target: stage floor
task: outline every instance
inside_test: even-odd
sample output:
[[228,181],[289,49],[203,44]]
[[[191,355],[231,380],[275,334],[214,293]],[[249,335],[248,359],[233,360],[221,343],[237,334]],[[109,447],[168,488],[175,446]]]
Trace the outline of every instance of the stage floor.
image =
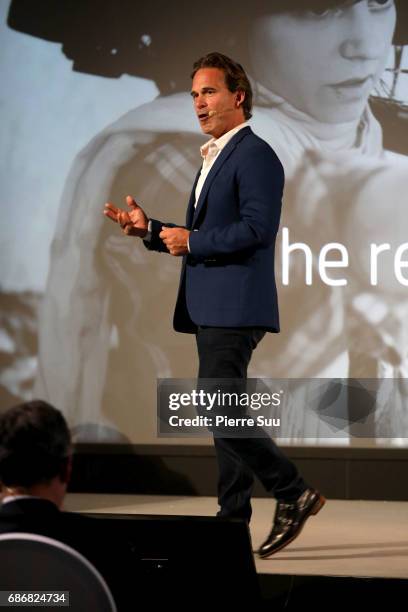
[[[408,502],[328,500],[319,514],[310,518],[300,536],[284,550],[265,560],[260,560],[255,556],[258,574],[281,574],[317,576],[338,576],[384,578],[408,578]],[[65,509],[70,511],[126,514],[214,516],[218,509],[216,499],[209,497],[191,497],[101,494],[67,494]],[[251,522],[251,532],[254,551],[269,532],[274,510],[274,500],[256,497],[253,501],[253,516]]]

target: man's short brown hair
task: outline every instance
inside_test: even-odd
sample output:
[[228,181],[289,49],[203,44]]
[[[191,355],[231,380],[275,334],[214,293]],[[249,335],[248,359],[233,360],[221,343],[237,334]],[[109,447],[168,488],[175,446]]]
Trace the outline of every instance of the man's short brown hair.
[[242,91],[246,94],[242,106],[244,113],[245,119],[250,119],[251,115],[253,94],[251,85],[247,76],[242,66],[230,58],[218,52],[211,52],[194,62],[191,78],[193,78],[198,70],[204,68],[217,68],[223,71],[225,76],[225,80],[227,87],[231,92]]
[[43,400],[35,400],[12,407],[0,415],[0,482],[5,486],[16,486],[29,487],[33,485],[50,481],[55,476],[64,476],[71,451],[71,441],[68,426],[61,412]]

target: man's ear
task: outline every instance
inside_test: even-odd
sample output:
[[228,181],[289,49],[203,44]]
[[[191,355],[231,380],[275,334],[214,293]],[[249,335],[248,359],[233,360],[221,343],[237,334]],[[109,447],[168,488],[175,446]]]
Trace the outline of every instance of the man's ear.
[[61,470],[60,478],[62,482],[68,484],[71,478],[72,470],[72,464],[73,462],[72,455],[69,455],[66,460]]
[[238,107],[242,106],[243,103],[245,99],[245,92],[242,90],[238,90],[236,93],[236,106]]

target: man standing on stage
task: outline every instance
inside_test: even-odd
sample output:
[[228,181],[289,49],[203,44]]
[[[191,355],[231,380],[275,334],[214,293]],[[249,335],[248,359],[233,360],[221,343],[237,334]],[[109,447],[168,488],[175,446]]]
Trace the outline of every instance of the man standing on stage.
[[[275,241],[279,226],[284,179],[282,165],[271,147],[253,133],[247,122],[251,118],[252,98],[251,86],[242,66],[220,53],[211,53],[194,62],[191,95],[202,132],[213,137],[201,148],[202,166],[196,177],[187,210],[186,227],[180,227],[148,218],[132,197],[127,196],[128,212],[109,203],[105,205],[105,215],[120,224],[125,234],[142,237],[148,249],[183,257],[181,277],[174,317],[174,330],[196,335],[199,360],[199,378],[245,379],[252,353],[266,332],[280,332],[274,269]],[[250,498],[255,474],[278,501],[271,532],[258,551],[261,557],[267,557],[283,548],[299,534],[308,517],[318,512],[326,500],[319,492],[307,486],[294,465],[268,436],[257,438],[227,438],[213,436],[219,469],[218,498],[220,507],[219,516],[244,518],[249,521],[251,516]]]

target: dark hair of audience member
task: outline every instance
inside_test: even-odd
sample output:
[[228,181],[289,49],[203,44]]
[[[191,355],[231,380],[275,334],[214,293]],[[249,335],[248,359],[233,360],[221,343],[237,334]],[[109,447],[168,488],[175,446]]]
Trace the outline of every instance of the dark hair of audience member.
[[29,487],[36,484],[47,482],[57,476],[64,478],[71,451],[71,443],[69,430],[66,422],[61,412],[43,400],[36,400],[18,405],[9,409],[0,416],[0,483],[6,487]]

